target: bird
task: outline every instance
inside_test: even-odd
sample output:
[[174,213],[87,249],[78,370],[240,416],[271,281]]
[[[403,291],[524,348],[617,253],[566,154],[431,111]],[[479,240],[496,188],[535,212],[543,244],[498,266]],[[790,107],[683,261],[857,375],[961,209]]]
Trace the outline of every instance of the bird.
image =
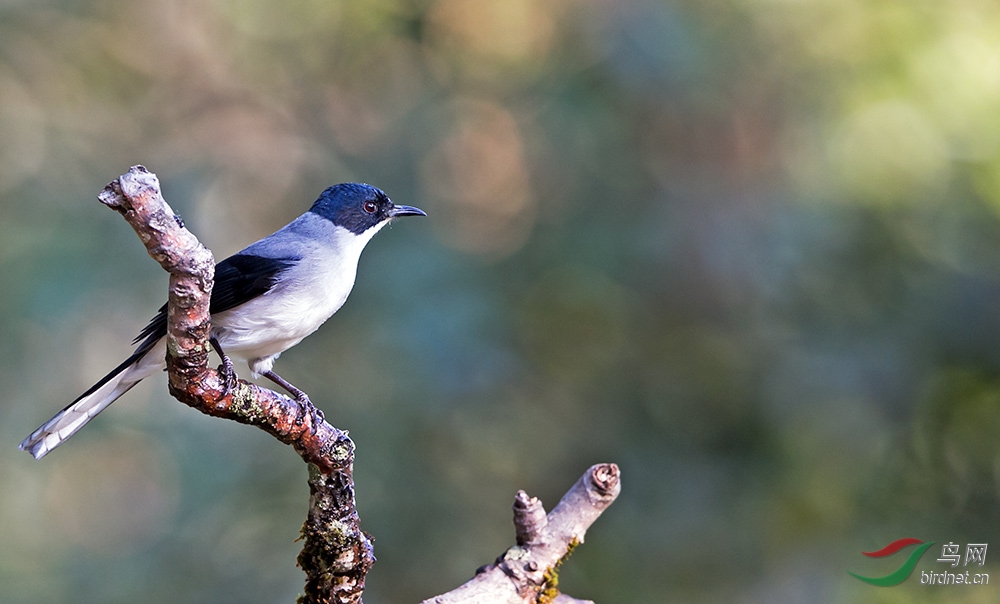
[[[382,190],[364,183],[340,183],[324,190],[309,210],[285,226],[216,264],[214,285],[210,300],[211,327],[209,340],[222,361],[226,388],[236,385],[233,357],[246,361],[253,376],[269,378],[298,400],[312,407],[307,395],[274,372],[273,365],[280,355],[314,332],[343,306],[353,288],[361,253],[375,234],[397,217],[427,215],[423,210],[412,206],[394,204]],[[142,380],[166,367],[167,307],[165,303],[131,344],[137,345],[132,354],[84,393],[23,440],[18,447],[40,460]]]

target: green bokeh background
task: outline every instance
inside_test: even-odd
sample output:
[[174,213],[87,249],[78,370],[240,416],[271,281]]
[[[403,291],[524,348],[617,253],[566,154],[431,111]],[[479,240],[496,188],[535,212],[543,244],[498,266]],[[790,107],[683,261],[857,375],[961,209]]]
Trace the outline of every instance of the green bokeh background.
[[[16,451],[19,440],[113,366],[165,296],[166,278],[121,219],[94,200],[105,183],[140,162],[159,175],[168,201],[220,259],[291,220],[329,183],[361,179],[430,214],[383,230],[364,253],[353,297],[322,330],[282,357],[276,369],[307,392],[359,445],[355,476],[363,527],[374,536],[378,561],[369,578],[366,602],[414,602],[454,587],[511,544],[510,505],[517,488],[541,497],[549,507],[592,462],[620,463],[625,489],[565,567],[561,584],[570,594],[606,603],[717,602],[996,602],[1000,596],[1000,552],[987,552],[988,587],[927,587],[914,576],[897,588],[871,588],[844,573],[888,574],[903,561],[861,556],[900,537],[1000,546],[1000,5],[993,1],[789,0],[535,0],[5,1],[0,10],[0,603],[292,602],[302,585],[294,541],[306,510],[306,469],[292,452],[256,430],[202,416],[168,398],[163,378],[150,379],[42,463]],[[934,545],[915,572],[946,570]]]

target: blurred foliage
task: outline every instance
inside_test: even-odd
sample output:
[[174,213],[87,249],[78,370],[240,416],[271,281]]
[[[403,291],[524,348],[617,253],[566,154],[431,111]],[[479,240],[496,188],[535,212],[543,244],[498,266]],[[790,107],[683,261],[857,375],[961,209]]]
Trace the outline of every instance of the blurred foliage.
[[[169,400],[162,378],[141,386],[41,464],[14,450],[17,441],[127,355],[127,342],[163,300],[166,280],[122,221],[93,200],[105,183],[140,162],[159,174],[168,200],[220,259],[289,221],[331,183],[362,179],[431,214],[384,231],[365,253],[352,299],[328,326],[282,357],[277,367],[357,439],[357,501],[378,555],[366,602],[413,602],[456,586],[511,543],[510,502],[520,487],[552,504],[589,464],[613,460],[623,467],[624,492],[565,566],[561,583],[569,593],[601,602],[994,602],[998,587],[869,587],[845,574],[883,569],[860,554],[902,537],[1000,546],[1000,310],[1000,4],[985,1],[811,0],[533,0],[215,1],[11,0],[0,5],[0,379],[0,602],[291,602],[302,585],[294,541],[306,508],[306,472],[295,456],[261,433],[201,416]],[[984,567],[1000,584],[994,551]],[[941,571],[928,554],[917,569]]]

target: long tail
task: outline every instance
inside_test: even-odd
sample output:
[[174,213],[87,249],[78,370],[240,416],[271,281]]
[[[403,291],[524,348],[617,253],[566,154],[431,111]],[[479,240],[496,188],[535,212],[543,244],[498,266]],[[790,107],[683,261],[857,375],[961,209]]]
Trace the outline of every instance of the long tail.
[[27,451],[36,459],[42,458],[69,438],[107,407],[146,377],[165,367],[165,344],[163,340],[151,342],[152,346],[142,347],[68,406],[38,428],[19,445],[19,449]]

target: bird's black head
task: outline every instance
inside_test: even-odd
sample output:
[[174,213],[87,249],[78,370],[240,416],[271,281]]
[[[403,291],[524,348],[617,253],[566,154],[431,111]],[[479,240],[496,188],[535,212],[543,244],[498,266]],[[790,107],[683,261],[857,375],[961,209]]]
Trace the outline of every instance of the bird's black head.
[[411,206],[395,205],[384,192],[373,186],[361,183],[343,183],[326,188],[309,210],[358,235],[394,217],[412,215],[427,216],[422,210]]

